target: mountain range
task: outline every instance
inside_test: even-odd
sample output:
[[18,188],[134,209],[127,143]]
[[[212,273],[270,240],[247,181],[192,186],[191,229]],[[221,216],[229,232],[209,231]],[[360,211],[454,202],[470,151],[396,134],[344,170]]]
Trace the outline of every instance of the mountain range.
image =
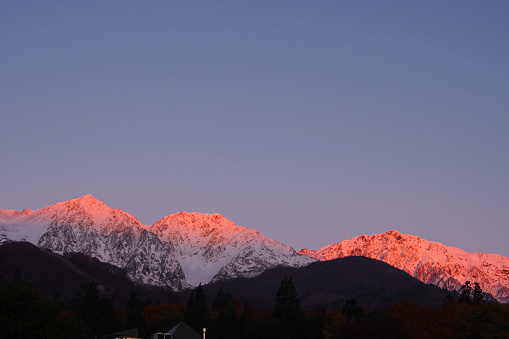
[[[356,256],[326,261],[317,261],[304,267],[279,266],[265,270],[262,274],[249,278],[241,277],[216,281],[203,286],[208,305],[212,305],[220,289],[241,300],[248,302],[251,307],[269,309],[273,308],[274,298],[284,277],[291,277],[296,288],[303,310],[312,310],[317,307],[324,307],[329,310],[336,310],[342,307],[347,299],[354,299],[364,308],[370,311],[388,307],[401,300],[411,301],[420,306],[439,309],[447,297],[447,291],[433,285],[427,285],[407,273],[378,260]],[[130,294],[134,291],[141,300],[151,303],[155,301],[172,304],[186,304],[192,291],[188,289],[178,292],[155,286],[134,284],[123,269],[117,267],[79,253],[61,256],[27,242],[6,242],[0,248],[0,279],[21,275],[22,280],[29,282],[42,296],[64,302],[70,302],[81,286],[94,281],[102,295],[112,298],[118,306],[127,306]],[[458,295],[452,292],[457,300]]]
[[437,242],[433,242],[411,235],[402,234],[397,231],[393,230],[385,233],[368,236],[362,235],[327,246],[315,251],[304,249],[298,252],[323,261],[352,256],[362,256],[383,261],[406,272],[425,283],[435,285],[448,290],[459,290],[467,281],[479,283],[484,292],[489,293],[499,301],[505,303],[509,302],[509,258],[494,254],[480,253],[469,253],[457,248],[449,247]]
[[178,291],[201,284],[220,282],[226,279],[256,277],[266,270],[280,266],[302,268],[318,261],[327,261],[350,256],[361,256],[382,261],[407,273],[425,283],[451,290],[457,290],[468,280],[479,283],[484,291],[489,293],[502,302],[509,302],[509,258],[493,254],[477,253],[471,254],[456,248],[393,231],[371,236],[363,235],[326,246],[316,251],[304,249],[297,252],[290,247],[265,237],[258,231],[237,225],[219,214],[210,214],[181,212],[167,216],[150,226],[141,224],[136,218],[119,209],[113,209],[89,194],[80,198],[59,203],[36,210],[26,209],[22,211],[0,210],[0,244],[15,241],[25,241],[59,255],[67,256],[78,253],[121,268],[133,283],[165,287]]
[[141,224],[136,218],[121,210],[111,208],[91,195],[48,206],[38,210],[26,209],[22,211],[0,210],[0,243],[11,241],[26,241],[61,255],[80,253],[124,269],[131,280],[135,283],[169,287],[175,291],[226,278],[256,276],[268,268],[284,265],[289,266],[304,266],[316,260],[274,240],[265,237],[257,231],[236,225],[219,214],[205,214],[181,212],[164,218],[150,226]]

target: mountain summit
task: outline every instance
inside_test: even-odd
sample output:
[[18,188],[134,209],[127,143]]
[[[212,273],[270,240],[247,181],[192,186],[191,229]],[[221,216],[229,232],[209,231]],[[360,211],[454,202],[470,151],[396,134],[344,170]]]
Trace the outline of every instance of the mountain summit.
[[457,248],[449,247],[437,242],[433,242],[411,235],[402,234],[397,231],[393,230],[385,233],[368,236],[362,235],[327,246],[315,251],[304,249],[299,253],[324,261],[351,256],[362,256],[383,261],[406,272],[425,283],[432,284],[451,290],[459,290],[467,280],[479,283],[484,292],[488,292],[501,302],[509,303],[509,259],[495,254],[475,253],[469,253]]
[[293,249],[274,240],[267,238],[257,231],[237,225],[219,214],[206,214],[181,212],[166,217],[155,223],[150,228],[162,241],[173,248],[176,257],[186,273],[186,279],[191,285],[196,286],[201,283],[236,277],[252,277],[261,273],[266,269],[281,265],[286,266],[298,267],[306,265],[316,260],[296,253]]
[[187,286],[182,268],[173,256],[172,251],[160,241],[156,235],[146,229],[136,218],[121,210],[111,208],[91,195],[87,195],[82,197],[48,206],[38,210],[25,210],[21,212],[0,210],[0,227],[1,241],[26,241],[61,255],[66,255],[72,253],[82,253],[124,269],[131,280],[136,283],[166,286],[179,290]]
[[290,266],[303,266],[317,260],[307,256],[299,254],[289,247],[265,237],[257,231],[236,225],[231,221],[218,214],[206,214],[182,212],[167,216],[151,226],[142,225],[136,218],[121,210],[111,208],[91,195],[51,205],[35,211],[27,209],[23,211],[0,210],[0,243],[11,241],[26,241],[59,254],[82,253],[124,269],[131,280],[136,283],[164,286],[177,290],[216,280],[237,277],[251,277],[259,274],[267,268],[283,265]]
[[395,230],[371,236],[363,235],[326,246],[316,251],[305,249],[296,253],[292,248],[264,236],[256,230],[237,225],[220,214],[212,214],[180,212],[166,216],[151,226],[143,225],[133,216],[119,209],[111,208],[91,195],[86,195],[79,198],[54,204],[37,210],[26,209],[22,211],[0,210],[0,244],[10,241],[26,241],[61,255],[81,253],[124,269],[134,283],[169,287],[176,291],[192,286],[238,277],[255,277],[267,269],[279,266],[302,267],[318,260],[323,261],[350,256],[362,256],[383,261],[406,272],[425,283],[456,291],[468,280],[479,283],[484,291],[489,293],[502,302],[509,302],[509,259],[495,254],[471,253],[436,242],[427,241],[416,236],[402,234]]

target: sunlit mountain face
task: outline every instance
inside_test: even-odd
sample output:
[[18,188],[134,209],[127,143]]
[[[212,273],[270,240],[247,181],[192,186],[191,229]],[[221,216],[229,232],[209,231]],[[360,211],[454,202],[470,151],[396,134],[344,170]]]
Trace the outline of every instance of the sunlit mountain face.
[[87,195],[80,198],[55,204],[35,211],[27,210],[22,211],[0,210],[0,241],[26,241],[59,254],[81,253],[125,269],[130,279],[136,283],[170,287],[177,291],[188,287],[228,278],[256,276],[266,269],[281,265],[301,267],[317,260],[295,252],[292,248],[265,237],[255,230],[239,226],[218,214],[206,214],[182,212],[165,217],[151,226],[143,225],[134,217],[119,209],[111,208],[91,195]]
[[350,256],[362,256],[380,260],[404,271],[427,284],[433,284],[451,290],[459,290],[466,281],[479,283],[484,292],[489,293],[501,302],[509,302],[509,258],[494,254],[478,253],[469,253],[457,248],[449,247],[437,242],[433,242],[411,235],[405,235],[393,230],[382,234],[368,236],[362,235],[327,246],[315,251],[306,249],[299,252],[323,261]]
[[136,218],[121,210],[111,208],[89,194],[80,198],[51,205],[35,211],[26,210],[20,213],[0,212],[0,223],[3,237],[3,241],[26,241],[61,255],[73,253],[82,253],[124,269],[131,280],[136,283],[171,287],[175,291],[187,286],[182,268],[173,255],[171,248],[163,244],[155,234],[149,231]]
[[124,269],[133,283],[168,287],[176,291],[202,284],[238,277],[254,277],[266,270],[277,266],[302,267],[318,260],[323,261],[350,256],[362,256],[383,261],[406,272],[425,283],[452,290],[459,290],[467,280],[479,283],[483,290],[502,302],[509,302],[509,258],[493,254],[477,253],[472,254],[465,251],[394,231],[369,236],[363,235],[324,247],[316,251],[304,249],[298,252],[287,246],[264,236],[256,230],[237,225],[221,215],[181,212],[167,216],[150,226],[141,224],[135,217],[119,209],[114,209],[90,195],[48,206],[38,210],[0,210],[0,243],[12,241],[26,241],[61,255],[81,253]]
[[187,281],[194,286],[216,280],[239,277],[250,277],[258,275],[266,269],[281,265],[296,267],[304,266],[316,260],[296,253],[293,249],[274,240],[265,237],[256,230],[236,225],[231,221],[218,214],[206,214],[182,212],[165,217],[149,228],[165,243],[173,248],[177,259],[184,269]]

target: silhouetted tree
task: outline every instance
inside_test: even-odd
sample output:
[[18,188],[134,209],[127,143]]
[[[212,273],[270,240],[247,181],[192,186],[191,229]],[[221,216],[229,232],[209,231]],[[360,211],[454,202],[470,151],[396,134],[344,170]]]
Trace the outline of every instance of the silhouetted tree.
[[115,315],[115,307],[112,299],[100,296],[95,282],[93,282],[84,285],[83,284],[73,298],[70,305],[72,310],[77,318],[82,320],[90,329],[91,333],[94,337],[103,335],[117,331],[120,326]]
[[449,302],[454,301],[454,298],[451,292],[449,290],[446,296],[444,301],[445,303]]
[[197,320],[196,309],[196,300],[194,292],[191,292],[189,299],[186,305],[186,309],[184,315],[184,321],[190,326],[194,328],[196,327]]
[[246,301],[239,319],[240,331],[240,337],[246,339],[250,339],[255,337],[253,333],[254,331],[253,327],[254,327],[253,315],[252,311],[247,301]]
[[200,284],[195,293],[191,293],[187,306],[185,313],[185,322],[194,329],[200,333],[201,333],[203,328],[208,326],[210,322],[210,315],[207,308],[207,304],[204,292],[201,283]]
[[142,311],[145,306],[142,301],[138,298],[137,293],[132,292],[128,300],[127,308],[129,312],[128,313],[127,321],[125,327],[125,328],[129,328],[136,327],[141,328],[146,326],[142,315]]
[[281,338],[299,338],[303,336],[303,327],[305,318],[300,308],[300,302],[297,296],[297,293],[291,278],[289,280],[285,277],[281,284],[276,296],[272,317],[280,321],[280,327],[279,325],[280,332],[279,334]]
[[60,306],[57,302],[43,298],[32,287],[28,282],[23,281],[20,274],[16,274],[15,279],[11,282],[0,282],[0,337],[8,339],[13,338],[65,338],[67,333],[72,333],[74,338],[87,338],[86,330],[74,319],[63,319],[60,315],[62,310]]
[[214,327],[216,332],[214,337],[224,339],[233,339],[240,338],[239,331],[240,333],[239,321],[238,316],[235,310],[232,306],[228,306],[227,310],[223,309],[220,310],[215,322]]
[[218,311],[222,309],[225,310],[229,305],[230,301],[232,297],[230,293],[228,292],[225,294],[221,288],[220,288],[213,303],[212,310],[214,311]]
[[342,313],[351,323],[353,319],[355,322],[359,322],[362,318],[364,316],[364,312],[362,308],[358,305],[356,300],[352,299],[347,299],[342,309]]
[[320,307],[315,309],[312,313],[308,314],[307,325],[307,337],[305,338],[322,339],[326,337],[324,331],[329,325],[330,320],[324,307]]
[[19,270],[18,268],[13,274],[12,281],[14,283],[19,283],[23,281],[23,277],[20,271]]
[[472,295],[472,302],[474,305],[478,305],[484,303],[484,297],[483,292],[480,286],[476,281],[474,284],[474,289]]
[[466,281],[464,285],[461,289],[460,297],[459,300],[460,302],[464,302],[470,304],[472,303],[472,288],[470,284],[470,281]]

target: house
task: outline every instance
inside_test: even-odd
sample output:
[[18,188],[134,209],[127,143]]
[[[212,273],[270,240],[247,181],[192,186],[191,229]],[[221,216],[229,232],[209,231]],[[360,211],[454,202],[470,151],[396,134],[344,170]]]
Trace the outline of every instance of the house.
[[138,328],[134,328],[128,329],[113,333],[112,333],[108,335],[102,336],[102,339],[142,339],[139,335]]
[[151,339],[202,339],[202,335],[197,332],[184,322],[180,322],[175,326],[171,329],[165,333],[156,333],[152,334]]
[[151,339],[171,339],[171,335],[167,333],[158,332],[151,334]]

